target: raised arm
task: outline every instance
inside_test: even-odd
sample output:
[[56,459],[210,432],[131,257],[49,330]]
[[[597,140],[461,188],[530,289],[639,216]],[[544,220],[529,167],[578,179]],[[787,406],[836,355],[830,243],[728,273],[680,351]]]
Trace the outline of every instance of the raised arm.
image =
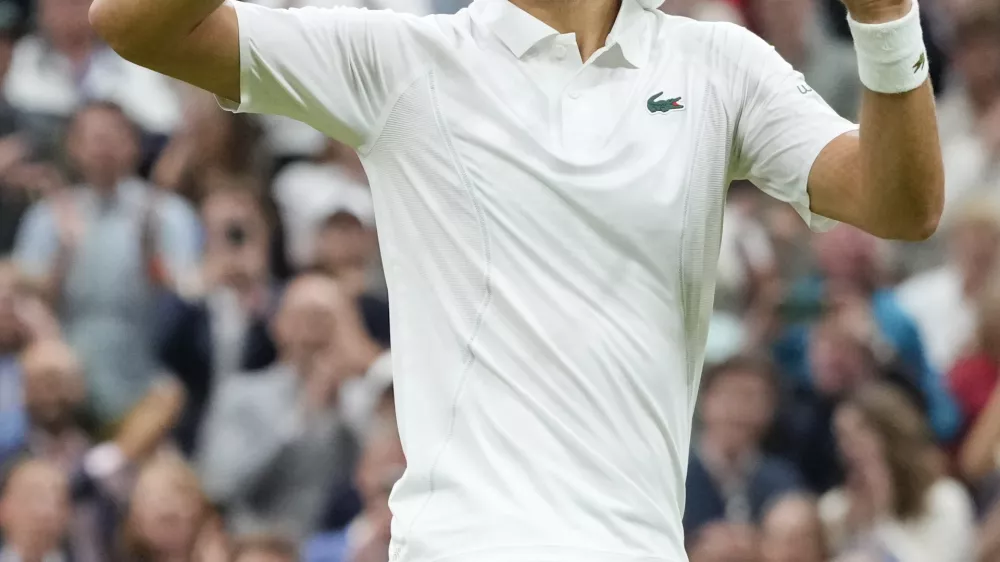
[[[808,187],[812,211],[820,215],[851,224],[882,238],[922,240],[934,233],[942,210],[944,175],[935,111],[933,92],[928,79],[922,85],[902,93],[881,93],[864,88],[860,116],[860,132],[844,134],[830,142],[817,158],[809,175]],[[903,21],[918,15],[911,11],[911,0],[849,0],[847,4],[854,21],[869,25]],[[926,54],[918,50],[907,59],[896,63],[917,76],[926,76]],[[862,39],[856,31],[856,46],[863,50]]]
[[240,100],[239,30],[235,10],[218,0],[94,0],[90,9],[90,21],[97,33],[122,57],[137,64],[184,81],[230,100]]

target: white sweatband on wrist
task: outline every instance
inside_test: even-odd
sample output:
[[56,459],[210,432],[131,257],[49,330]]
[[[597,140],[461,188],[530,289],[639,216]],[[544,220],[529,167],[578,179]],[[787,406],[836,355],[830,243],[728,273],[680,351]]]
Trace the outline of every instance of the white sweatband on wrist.
[[856,51],[860,78],[865,87],[875,92],[890,94],[902,93],[916,89],[924,83],[928,76],[929,63],[924,45],[917,1],[913,0],[910,11],[900,19],[884,23],[870,24],[857,22],[848,14],[848,21]]

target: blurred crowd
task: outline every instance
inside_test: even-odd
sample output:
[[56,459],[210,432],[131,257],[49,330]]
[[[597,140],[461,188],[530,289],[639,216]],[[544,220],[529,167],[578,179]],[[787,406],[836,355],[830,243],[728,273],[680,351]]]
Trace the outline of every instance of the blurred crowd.
[[[0,0],[0,562],[388,562],[389,492],[406,465],[396,428],[391,381],[389,314],[371,199],[363,169],[354,152],[293,121],[226,114],[207,96],[125,62],[96,39],[87,22],[88,0]],[[995,0],[922,0],[921,7],[938,103],[947,174],[945,215],[938,235],[920,245],[882,242],[845,226],[812,236],[790,207],[771,201],[747,183],[730,186],[716,296],[689,471],[685,523],[691,562],[1000,562],[1000,131],[1000,4]],[[836,0],[667,0],[665,11],[704,20],[728,20],[751,28],[777,49],[840,114],[856,118],[861,90],[842,6]],[[422,13],[458,11],[462,0],[360,0],[352,5]],[[268,5],[353,4],[350,0],[273,0]]]

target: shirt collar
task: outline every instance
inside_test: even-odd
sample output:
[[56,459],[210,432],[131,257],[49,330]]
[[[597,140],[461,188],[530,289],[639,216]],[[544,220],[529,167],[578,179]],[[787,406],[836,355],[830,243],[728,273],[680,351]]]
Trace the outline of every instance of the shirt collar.
[[[507,47],[516,57],[521,58],[533,47],[545,39],[559,34],[556,30],[532,16],[507,0],[475,0],[469,10],[474,20],[491,30]],[[641,0],[622,0],[621,8],[608,38],[607,45],[617,45],[627,62],[637,68],[642,66],[648,61],[649,51],[649,43],[646,39],[646,31],[649,24],[645,13],[650,10],[644,7]]]
[[639,68],[645,65],[649,58],[651,43],[648,39],[648,31],[650,24],[649,12],[655,10],[644,7],[640,0],[622,0],[622,4],[617,18],[609,35],[608,44],[618,44],[624,57],[632,66]]

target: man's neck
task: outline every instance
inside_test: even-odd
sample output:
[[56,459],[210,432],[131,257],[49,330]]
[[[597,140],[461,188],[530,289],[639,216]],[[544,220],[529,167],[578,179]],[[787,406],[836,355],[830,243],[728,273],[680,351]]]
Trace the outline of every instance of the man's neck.
[[511,0],[512,3],[537,19],[550,26],[561,34],[575,34],[582,60],[587,61],[592,54],[604,46],[616,19],[621,5],[621,0]]

